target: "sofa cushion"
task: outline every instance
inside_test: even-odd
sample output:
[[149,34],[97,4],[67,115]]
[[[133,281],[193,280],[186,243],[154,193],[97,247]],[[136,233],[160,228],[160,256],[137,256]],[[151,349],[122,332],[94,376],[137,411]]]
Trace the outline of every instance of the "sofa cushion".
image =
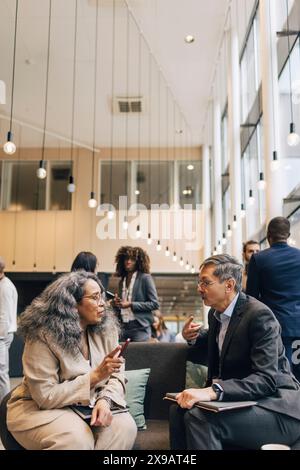
[[201,388],[205,387],[206,382],[207,378],[207,367],[203,365],[199,364],[196,364],[190,361],[186,361],[186,380],[185,387],[188,388]]
[[151,369],[149,380],[146,387],[145,408],[145,415],[146,419],[168,419],[168,407],[163,399],[167,392],[178,392],[183,390],[185,386],[186,363],[188,347],[186,344],[172,343],[133,342],[128,345],[125,357],[126,361],[125,365],[127,370],[147,368]]
[[147,428],[148,429],[139,431],[134,445],[134,450],[170,450],[169,437],[169,424],[168,420],[146,420]]
[[141,369],[128,371],[125,371],[125,376],[127,380],[126,389],[126,394],[125,398],[130,412],[136,423],[138,429],[146,429],[146,426],[144,412],[144,402],[146,390],[146,386],[150,372],[150,368]]

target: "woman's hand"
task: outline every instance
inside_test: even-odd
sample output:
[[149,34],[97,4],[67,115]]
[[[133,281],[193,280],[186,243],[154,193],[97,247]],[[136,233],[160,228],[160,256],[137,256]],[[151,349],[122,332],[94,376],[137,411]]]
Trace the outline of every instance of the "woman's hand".
[[120,372],[120,369],[125,360],[121,357],[118,357],[119,351],[121,350],[121,346],[117,346],[113,351],[106,356],[99,366],[90,373],[90,387],[93,388],[97,383],[110,377],[112,373]]
[[90,425],[93,426],[101,426],[106,427],[110,425],[113,417],[108,403],[107,401],[103,399],[99,399],[93,409]]

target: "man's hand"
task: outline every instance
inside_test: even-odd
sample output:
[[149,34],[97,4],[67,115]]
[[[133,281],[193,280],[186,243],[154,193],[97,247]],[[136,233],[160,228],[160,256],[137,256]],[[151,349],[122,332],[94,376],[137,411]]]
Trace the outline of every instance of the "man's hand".
[[198,335],[201,325],[193,322],[194,317],[192,316],[190,316],[185,323],[183,328],[182,333],[183,338],[187,341],[192,341],[196,339]]
[[99,382],[110,377],[112,373],[116,373],[120,372],[121,367],[124,362],[124,358],[118,356],[122,346],[117,346],[112,352],[107,355],[99,366],[90,373],[90,387],[92,388]]
[[110,425],[113,417],[108,403],[106,400],[101,399],[97,401],[97,402],[93,409],[92,416],[90,424],[92,426],[101,426],[106,427]]
[[201,389],[194,389],[196,388],[187,389],[180,393],[176,395],[176,399],[178,404],[181,408],[191,409],[197,401],[212,401],[218,399],[216,394],[211,387]]

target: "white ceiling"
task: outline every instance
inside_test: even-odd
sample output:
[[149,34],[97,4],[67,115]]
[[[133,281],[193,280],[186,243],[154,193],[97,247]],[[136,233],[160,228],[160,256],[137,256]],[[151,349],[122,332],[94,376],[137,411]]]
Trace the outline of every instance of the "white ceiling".
[[[228,0],[128,0],[132,14],[142,29],[147,42],[141,40],[141,61],[139,61],[139,36],[135,21],[131,18],[129,22],[129,57],[127,53],[127,8],[124,0],[116,0],[116,10],[114,87],[112,87],[112,76],[113,0],[98,0],[99,7],[95,139],[96,147],[125,146],[127,140],[129,146],[156,146],[201,144],[201,133],[208,101]],[[49,0],[21,0],[19,4],[19,10],[13,116],[16,121],[13,127],[17,139],[22,146],[40,146],[42,142],[45,105],[45,81],[46,75]],[[46,146],[68,146],[72,136],[72,108],[75,0],[52,0],[52,16],[48,94]],[[78,0],[78,13],[76,75],[73,139],[82,145],[93,147],[94,65],[96,0]],[[7,105],[0,105],[0,116],[9,116],[11,87],[15,4],[14,0],[0,0],[0,79],[5,81],[7,89]],[[140,117],[129,115],[127,121],[128,129],[126,138],[126,116],[111,114],[111,92],[115,95],[141,95],[145,98],[146,110]],[[7,120],[1,119],[0,138],[3,143],[9,124]],[[189,45],[184,42],[185,34],[194,34],[195,42]],[[149,60],[148,43],[156,61]],[[174,134],[174,128],[183,128],[184,134]],[[164,75],[171,90],[167,91]],[[171,92],[177,103],[175,107]],[[157,64],[161,67],[161,78]],[[127,64],[129,68],[127,85]]]

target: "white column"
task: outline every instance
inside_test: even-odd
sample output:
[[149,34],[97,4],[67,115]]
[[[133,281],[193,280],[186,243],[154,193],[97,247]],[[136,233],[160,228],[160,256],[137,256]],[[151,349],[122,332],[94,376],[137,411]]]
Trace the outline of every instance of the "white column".
[[282,215],[283,209],[283,194],[282,189],[284,186],[282,179],[286,173],[279,170],[272,172],[271,165],[273,157],[273,150],[277,151],[278,160],[280,161],[280,126],[279,103],[279,92],[277,71],[276,24],[276,2],[273,0],[260,0],[259,4],[260,24],[261,71],[262,75],[262,93],[263,115],[263,148],[265,164],[266,196],[266,214],[267,222],[274,217]]
[[[209,168],[210,155],[209,146],[205,143],[202,148],[202,194],[203,218],[204,222],[203,227],[203,253],[204,259],[208,258],[211,254],[212,249],[211,244],[211,215],[210,208],[211,204],[210,197],[210,166]],[[203,305],[203,311],[204,327],[207,328],[208,326],[208,314],[209,308]]]
[[218,241],[222,241],[222,186],[221,163],[221,118],[220,103],[216,98],[214,102],[213,113],[213,163],[214,185],[214,224],[215,246],[218,247]]
[[231,224],[232,226],[233,216],[236,215],[237,221],[237,226],[232,232],[232,241],[231,245],[232,251],[232,255],[241,260],[242,248],[242,230],[240,213],[241,203],[241,161],[240,138],[240,80],[238,36],[236,29],[233,24],[227,38],[229,43],[228,84],[228,133],[229,155],[230,188],[231,204]]

